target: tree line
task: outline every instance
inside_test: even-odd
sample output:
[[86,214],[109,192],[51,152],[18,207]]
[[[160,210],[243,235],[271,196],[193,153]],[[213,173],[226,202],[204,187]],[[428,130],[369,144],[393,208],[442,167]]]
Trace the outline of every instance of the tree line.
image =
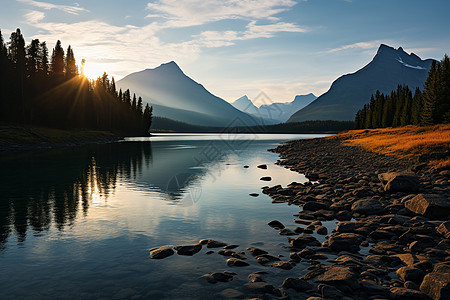
[[450,60],[447,54],[440,62],[433,61],[422,93],[419,87],[416,88],[413,94],[409,87],[404,85],[399,85],[397,89],[386,95],[378,91],[371,96],[370,103],[365,105],[362,109],[357,112],[355,118],[355,129],[372,128],[399,127],[399,126],[414,125],[424,126],[438,124],[445,124],[450,123]]
[[0,122],[6,124],[22,124],[44,126],[55,128],[70,129],[82,128],[97,130],[106,130],[135,135],[147,134],[152,122],[152,107],[148,105],[143,106],[143,99],[131,94],[130,90],[122,91],[117,91],[114,78],[109,79],[106,73],[94,80],[90,80],[84,76],[84,68],[85,60],[83,59],[79,70],[70,44],[65,52],[58,39],[50,57],[46,43],[34,38],[28,46],[19,28],[10,35],[10,41],[5,43],[0,30]]

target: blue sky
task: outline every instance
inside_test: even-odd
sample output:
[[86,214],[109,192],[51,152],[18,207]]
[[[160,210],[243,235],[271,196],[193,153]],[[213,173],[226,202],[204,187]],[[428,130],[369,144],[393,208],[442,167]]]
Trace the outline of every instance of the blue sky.
[[422,58],[441,59],[445,53],[450,53],[450,0],[273,0],[135,0],[131,1],[99,0],[56,1],[52,0],[2,0],[0,14],[0,26],[5,40],[9,39],[10,32],[20,27],[28,43],[33,37],[46,41],[51,51],[57,39],[61,40],[64,48],[71,44],[78,62],[85,57],[88,74],[92,76],[104,71],[118,79],[130,73],[148,68],[152,68],[174,59],[186,74],[203,85],[214,94],[228,101],[232,101],[245,94],[254,99],[262,90],[273,102],[292,101],[295,95],[313,92],[318,96],[327,90],[332,82],[339,76],[356,71],[369,62],[375,54],[381,42],[397,48],[401,46],[409,53],[414,52]]

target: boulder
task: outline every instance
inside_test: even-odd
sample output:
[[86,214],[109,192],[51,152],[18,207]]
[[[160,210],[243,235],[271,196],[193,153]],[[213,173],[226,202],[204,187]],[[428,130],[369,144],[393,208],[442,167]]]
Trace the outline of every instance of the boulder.
[[291,277],[289,277],[285,279],[282,284],[282,287],[289,289],[293,289],[298,292],[302,292],[310,290],[313,288],[313,285],[307,282],[306,280],[299,278]]
[[306,202],[302,207],[303,210],[306,211],[310,211],[314,212],[323,209],[327,209],[329,206],[325,204],[319,202],[315,202],[311,201],[312,202]]
[[429,300],[429,297],[425,294],[421,292],[416,290],[399,287],[395,287],[390,289],[391,295],[390,299],[399,300]]
[[262,255],[263,254],[267,254],[268,252],[259,248],[255,247],[248,247],[250,248],[245,249],[249,252],[254,256]]
[[446,222],[442,222],[437,228],[437,232],[445,237],[445,238],[450,239],[450,221],[444,221]]
[[404,203],[406,208],[413,212],[424,216],[428,218],[441,217],[447,217],[450,213],[450,199],[444,196],[437,194],[420,194],[409,200]]
[[320,244],[316,238],[310,235],[304,235],[294,239],[290,238],[288,238],[291,245],[293,247],[300,249],[302,249],[309,245],[313,246],[317,245],[320,246]]
[[353,233],[342,233],[330,237],[330,238],[327,243],[329,248],[330,248],[334,251],[340,251],[357,252],[360,250],[360,246],[361,242],[365,239],[361,235]]
[[248,275],[250,282],[264,282],[262,275],[267,274],[267,272],[261,271],[257,271],[259,272],[255,272]]
[[317,282],[333,286],[346,293],[350,293],[358,288],[358,278],[356,273],[352,271],[349,267],[336,266],[332,266],[326,270],[324,274],[318,277]]
[[295,265],[295,263],[283,261],[279,261],[272,263],[271,267],[274,267],[286,270],[288,270],[292,269]]
[[196,244],[194,245],[188,245],[178,246],[174,247],[174,248],[177,253],[177,254],[182,255],[191,256],[197,253],[202,249],[202,245],[200,244]]
[[362,199],[357,201],[352,205],[351,209],[353,213],[356,213],[366,215],[372,215],[380,213],[384,211],[384,209],[379,200],[375,199]]
[[150,249],[150,255],[152,259],[161,259],[165,258],[174,254],[174,250],[171,247],[167,246],[163,246],[161,247]]
[[234,266],[239,267],[248,266],[250,265],[246,262],[242,260],[235,258],[229,258],[226,262],[228,266]]
[[426,273],[422,270],[413,266],[406,266],[398,269],[396,272],[397,277],[402,280],[406,282],[407,281],[411,281],[419,285],[422,281]]
[[385,191],[390,192],[416,192],[419,188],[419,181],[417,177],[414,173],[407,173],[387,172],[389,173],[384,173],[377,175],[381,182]]
[[227,243],[210,239],[204,239],[199,241],[199,244],[204,245],[206,244],[207,246],[207,248],[221,248],[227,246]]
[[270,222],[269,221],[268,225],[273,228],[284,229],[285,227],[281,222],[277,220],[274,220]]
[[269,262],[277,261],[281,261],[280,260],[279,258],[269,254],[264,254],[256,256],[257,261],[261,264],[265,264]]
[[423,280],[420,286],[420,290],[429,296],[433,300],[444,300],[450,299],[450,262],[442,262],[436,264],[432,272],[426,275]]

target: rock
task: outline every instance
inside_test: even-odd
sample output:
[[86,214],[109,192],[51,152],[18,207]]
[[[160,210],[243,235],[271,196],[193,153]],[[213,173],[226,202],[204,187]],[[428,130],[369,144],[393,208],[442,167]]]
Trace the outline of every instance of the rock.
[[428,296],[422,292],[411,289],[408,289],[400,287],[395,287],[390,289],[391,295],[390,299],[399,300],[429,300]]
[[256,255],[257,262],[261,264],[265,264],[269,262],[277,261],[281,261],[280,260],[279,258],[269,254],[262,254],[257,256]]
[[235,289],[229,288],[226,289],[220,292],[220,294],[222,297],[227,299],[232,298],[242,298],[244,294],[241,292]]
[[399,173],[392,172],[388,173],[384,173],[377,175],[382,183],[384,190],[388,192],[414,192],[418,190],[419,186],[419,181],[416,175],[412,173]]
[[420,290],[429,296],[431,299],[438,300],[450,299],[450,262],[442,262],[436,264],[432,272],[426,275],[423,280],[420,286]]
[[284,229],[285,227],[282,223],[276,220],[274,220],[270,222],[269,221],[268,225],[273,228]]
[[200,244],[196,244],[194,245],[190,245],[178,246],[174,247],[174,248],[178,255],[182,255],[191,256],[197,253],[202,249],[202,245]]
[[167,246],[163,246],[161,247],[150,249],[150,255],[152,259],[161,259],[165,258],[174,254],[174,250],[171,247]]
[[210,239],[204,239],[199,242],[199,244],[204,245],[206,244],[207,246],[207,248],[219,248],[227,246],[227,243]]
[[316,226],[315,229],[317,233],[318,234],[323,235],[327,235],[328,233],[328,231],[326,227],[322,226],[318,225],[320,226]]
[[356,213],[366,215],[372,215],[380,213],[384,211],[384,209],[379,200],[373,199],[364,199],[356,201],[352,206],[351,209],[353,213]]
[[254,256],[258,256],[263,254],[267,254],[268,252],[259,248],[255,247],[248,247],[250,248],[245,249],[249,252]]
[[298,234],[289,229],[285,228],[283,230],[282,228],[279,232],[280,235],[289,236],[296,235]]
[[328,209],[329,206],[325,204],[319,202],[315,202],[311,201],[312,202],[306,202],[302,207],[303,210],[306,211],[310,211],[314,212],[323,209]]
[[229,258],[226,262],[228,266],[234,266],[239,267],[248,266],[250,265],[246,262],[240,259],[234,258]]
[[214,251],[208,251],[204,254],[209,255],[214,253]]
[[419,286],[415,283],[411,281],[407,281],[404,283],[404,287],[408,289],[419,290],[420,290]]
[[361,243],[364,239],[361,235],[353,233],[342,233],[337,235],[331,236],[329,240],[328,241],[328,247],[332,249],[334,251],[339,251],[358,252],[360,249],[360,245]]
[[251,282],[264,282],[263,278],[261,277],[265,274],[267,274],[267,272],[261,271],[253,273],[252,273],[248,275],[248,279],[249,278]]
[[228,249],[222,249],[217,252],[219,255],[226,256],[231,256],[236,253],[235,251]]
[[267,165],[265,164],[260,164],[262,165],[258,165],[257,168],[263,169],[267,169]]
[[282,284],[282,287],[289,289],[293,289],[298,292],[302,292],[310,290],[313,288],[313,285],[307,282],[307,281],[300,278],[289,277],[285,279]]
[[247,165],[242,166],[245,168],[249,168],[249,166]]
[[319,284],[317,288],[322,297],[326,299],[341,299],[345,296],[344,295],[340,290],[339,291],[336,287],[324,284]]
[[229,246],[225,246],[224,249],[234,249],[240,246],[238,245],[227,245]]
[[257,193],[250,193],[249,195],[253,197],[257,197],[260,195]]
[[372,282],[364,280],[360,282],[360,288],[361,292],[365,297],[362,299],[366,299],[370,298],[367,296],[381,296],[385,298],[388,298],[390,294],[389,288],[387,287],[372,283]]
[[413,212],[424,216],[428,218],[441,217],[447,217],[450,213],[450,199],[444,196],[437,194],[420,194],[409,200],[404,203],[406,208],[407,208]]
[[446,222],[442,222],[437,228],[437,232],[445,237],[445,238],[450,239],[450,221],[444,221]]
[[276,262],[272,263],[271,267],[274,267],[286,270],[288,270],[292,269],[295,265],[294,263],[283,261],[278,261],[280,262]]
[[411,281],[419,285],[422,281],[426,273],[422,270],[413,266],[406,266],[398,269],[396,272],[398,278],[404,281]]
[[268,283],[264,282],[255,282],[253,283],[248,283],[244,284],[244,288],[246,289],[248,293],[252,294],[253,293],[264,294],[266,293],[278,296],[282,296],[280,292],[274,288],[274,286]]
[[336,229],[336,231],[340,232],[341,233],[349,233],[354,232],[357,227],[359,224],[355,222],[345,221],[341,221],[343,222],[338,222]]
[[290,238],[288,238],[291,245],[293,247],[300,249],[302,249],[309,245],[313,245],[312,246],[316,245],[320,245],[320,244],[316,238],[310,235],[304,235],[294,239]]
[[206,279],[209,283],[226,282],[230,281],[233,279],[233,275],[236,275],[236,273],[224,271],[225,272],[218,273],[214,273],[206,274],[202,276],[201,277]]
[[332,266],[326,270],[324,274],[318,277],[317,282],[325,284],[334,286],[343,292],[350,293],[358,288],[358,281],[357,274],[348,267]]
[[263,181],[270,181],[273,179],[269,176],[263,176],[265,177],[261,177],[260,180]]

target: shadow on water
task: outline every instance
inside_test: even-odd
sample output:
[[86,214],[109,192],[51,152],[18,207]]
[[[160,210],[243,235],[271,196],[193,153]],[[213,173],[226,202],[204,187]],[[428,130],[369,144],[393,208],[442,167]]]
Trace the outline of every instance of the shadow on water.
[[[188,188],[207,172],[195,158],[200,157],[199,153],[206,142],[200,141],[188,148],[166,142],[152,143],[148,142],[126,142],[89,146],[73,149],[62,149],[43,152],[27,153],[4,156],[0,159],[0,226],[0,250],[4,249],[8,239],[12,234],[16,235],[19,243],[25,242],[28,230],[32,230],[35,235],[47,230],[53,225],[61,232],[67,226],[72,226],[78,216],[87,215],[91,204],[102,199],[106,201],[115,190],[119,179],[136,184],[141,188],[159,192],[165,199],[175,204],[181,199]],[[214,159],[220,159],[219,155]]]

